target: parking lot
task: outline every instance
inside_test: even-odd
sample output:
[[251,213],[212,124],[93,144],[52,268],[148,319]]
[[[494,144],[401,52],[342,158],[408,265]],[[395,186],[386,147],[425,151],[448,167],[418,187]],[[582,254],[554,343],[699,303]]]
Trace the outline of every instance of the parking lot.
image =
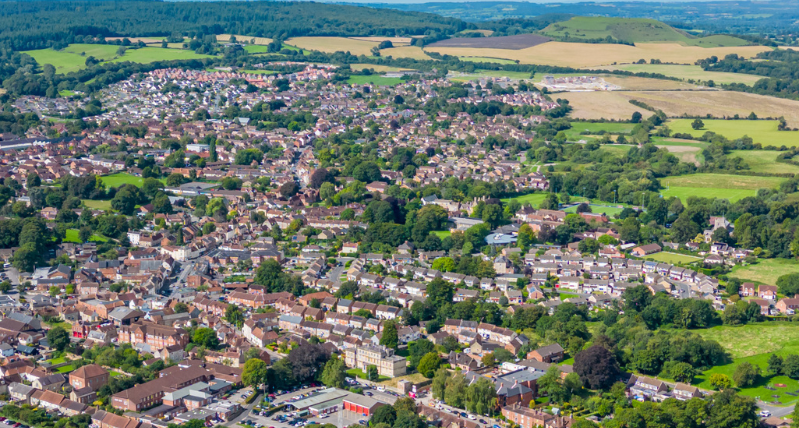
[[[364,416],[342,410],[319,416],[307,415],[299,417],[296,410],[290,409],[285,411],[276,412],[270,416],[264,416],[265,412],[261,412],[254,410],[246,412],[238,423],[245,425],[250,425],[256,428],[298,428],[312,423],[323,424],[333,424],[340,428],[355,424],[365,424]],[[270,397],[271,402],[277,406],[293,403],[306,398],[313,393],[327,389],[322,385],[316,385],[281,394],[277,393]],[[364,388],[364,395],[388,404],[392,404],[399,398],[398,394],[388,391],[375,389],[371,386],[353,380],[347,383],[351,386],[358,386]]]

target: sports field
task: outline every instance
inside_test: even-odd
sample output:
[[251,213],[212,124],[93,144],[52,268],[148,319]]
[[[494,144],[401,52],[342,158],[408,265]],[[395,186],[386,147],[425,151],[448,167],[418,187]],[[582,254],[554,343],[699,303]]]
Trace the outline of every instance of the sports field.
[[386,77],[378,75],[353,75],[348,79],[347,83],[364,85],[365,84],[374,84],[380,86],[391,86],[402,83],[404,81],[402,79],[394,77]]
[[82,202],[85,206],[91,209],[104,210],[110,210],[112,209],[110,200],[97,200],[83,199]]
[[249,44],[244,46],[244,50],[251,54],[260,53],[267,53],[268,51],[268,46],[258,45]]
[[787,163],[777,162],[776,159],[780,152],[775,151],[755,150],[738,150],[730,152],[729,156],[742,157],[750,167],[750,171],[768,173],[784,173],[799,174],[799,166]]
[[461,57],[474,56],[517,60],[525,64],[538,64],[573,67],[577,68],[596,67],[621,63],[633,63],[641,59],[658,59],[664,62],[683,64],[690,63],[715,55],[720,58],[732,53],[751,58],[756,54],[771,49],[763,46],[709,47],[685,46],[679,43],[638,43],[634,46],[618,44],[603,44],[548,42],[524,49],[468,48],[426,47],[424,50]]
[[685,203],[689,197],[723,198],[734,202],[745,197],[754,196],[759,188],[776,188],[783,179],[776,177],[760,177],[725,174],[691,174],[682,176],[661,178],[661,184],[664,188],[660,193],[665,197],[678,197]]
[[776,259],[759,259],[757,264],[741,265],[736,265],[728,276],[743,280],[771,285],[775,285],[779,277],[786,274],[799,272],[799,263],[793,260],[774,258]]
[[150,47],[135,49],[129,48],[122,57],[116,56],[119,46],[113,45],[91,44],[73,44],[61,51],[56,51],[52,49],[43,49],[23,52],[33,57],[40,64],[50,64],[54,66],[58,74],[65,74],[86,68],[86,59],[91,56],[101,61],[121,62],[128,61],[139,63],[147,63],[165,60],[179,60],[213,58],[212,56],[196,54],[192,51],[186,50]]
[[705,116],[709,114],[716,117],[733,117],[737,114],[741,117],[746,117],[752,112],[761,117],[784,117],[790,126],[799,128],[799,101],[739,92],[721,91],[599,91],[595,92],[582,92],[560,93],[556,97],[568,99],[573,109],[572,118],[595,119],[605,118],[628,119],[635,110],[647,115],[644,110],[629,103],[632,98],[664,111],[669,117],[678,117],[684,114],[691,116]]
[[[721,346],[727,350],[733,359],[732,363],[714,367],[695,378],[694,385],[707,389],[711,389],[708,379],[713,373],[722,373],[731,378],[737,366],[743,362],[747,362],[760,367],[764,375],[754,386],[740,389],[739,394],[751,397],[758,397],[763,401],[787,404],[799,399],[795,394],[799,387],[799,382],[784,376],[769,376],[766,370],[769,356],[773,353],[783,356],[799,353],[799,324],[784,322],[766,322],[737,326],[717,326],[707,329],[699,329],[692,331],[707,339],[716,340]],[[795,395],[787,395],[788,391]]]
[[696,80],[705,82],[711,80],[717,84],[743,83],[749,85],[764,77],[762,76],[753,75],[738,73],[718,72],[706,71],[697,65],[656,64],[625,64],[613,66],[603,67],[604,69],[613,70],[621,70],[639,73],[656,73],[685,80]]
[[649,259],[665,263],[674,264],[685,264],[703,260],[701,259],[703,258],[683,254],[668,252],[660,252],[644,256],[644,259],[648,260]]
[[755,143],[760,143],[764,146],[771,145],[779,147],[783,145],[790,147],[799,146],[799,131],[777,131],[779,121],[773,120],[703,120],[704,126],[701,130],[695,130],[691,127],[692,119],[676,119],[670,120],[665,124],[674,132],[687,133],[699,138],[708,130],[724,136],[729,139],[737,139],[746,135],[752,138]]

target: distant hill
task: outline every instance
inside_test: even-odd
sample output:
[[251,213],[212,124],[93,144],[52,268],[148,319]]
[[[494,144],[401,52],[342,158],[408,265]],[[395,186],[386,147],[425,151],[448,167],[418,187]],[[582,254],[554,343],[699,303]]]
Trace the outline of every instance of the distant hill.
[[544,35],[558,39],[574,41],[581,40],[599,40],[604,39],[609,42],[613,41],[629,43],[668,42],[676,42],[687,45],[706,47],[720,47],[743,46],[751,43],[733,36],[719,35],[704,37],[695,37],[657,20],[637,18],[587,17],[574,17],[568,20],[550,24],[540,32]]

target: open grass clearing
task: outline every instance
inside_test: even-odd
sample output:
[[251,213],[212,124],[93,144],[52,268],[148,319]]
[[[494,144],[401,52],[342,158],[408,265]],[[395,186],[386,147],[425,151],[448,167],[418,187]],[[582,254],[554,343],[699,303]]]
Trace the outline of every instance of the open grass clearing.
[[403,376],[399,376],[394,378],[379,381],[382,385],[391,387],[396,388],[400,380],[407,380],[414,384],[422,383],[429,380],[419,373],[414,373],[412,374]]
[[[715,340],[730,354],[733,359],[731,363],[714,367],[695,378],[693,383],[701,388],[710,389],[709,378],[712,374],[717,373],[725,374],[731,378],[737,366],[744,362],[748,362],[761,368],[762,373],[766,373],[768,359],[772,352],[784,357],[799,352],[799,324],[784,322],[766,322],[737,326],[717,326],[707,329],[699,329],[693,331],[707,339]],[[739,394],[747,396],[757,398],[767,402],[778,402],[782,404],[788,404],[796,401],[799,397],[786,394],[799,389],[799,382],[786,376],[773,376],[763,375],[754,386],[740,389]],[[778,388],[777,384],[786,385]]]
[[[63,242],[68,242],[80,244],[83,243],[79,237],[79,229],[67,229]],[[107,242],[108,238],[104,236],[97,234],[92,234],[89,239],[89,242]]]
[[459,57],[472,56],[517,60],[526,64],[538,64],[573,67],[577,68],[596,67],[621,63],[633,63],[642,58],[651,59],[659,59],[664,62],[684,64],[707,58],[714,55],[720,58],[733,53],[746,57],[753,57],[758,53],[771,49],[763,46],[713,47],[708,48],[693,46],[685,46],[679,43],[638,43],[634,46],[618,44],[603,44],[548,42],[530,48],[518,49],[441,47],[427,46],[425,50]]
[[352,84],[364,85],[367,84],[373,84],[379,86],[391,86],[403,83],[403,81],[401,78],[393,77],[386,77],[378,75],[352,75],[347,81],[347,83]]
[[698,138],[708,130],[724,136],[729,139],[735,139],[747,136],[751,137],[755,143],[760,143],[764,146],[771,145],[779,147],[783,145],[791,147],[799,146],[799,131],[778,131],[778,120],[733,120],[709,119],[703,120],[704,127],[695,131],[691,126],[693,119],[670,119],[666,124],[673,132],[686,133]]
[[596,134],[602,131],[610,133],[620,133],[629,134],[636,125],[632,123],[616,122],[593,122],[573,121],[569,124],[573,127],[567,131],[567,136],[569,131],[573,132],[578,134],[582,132],[589,132],[593,134]]
[[764,77],[761,76],[738,73],[706,71],[697,65],[659,64],[624,64],[612,66],[604,67],[602,69],[628,71],[636,73],[655,73],[686,80],[692,80],[706,82],[710,80],[717,84],[723,84],[740,83],[751,85]]
[[714,198],[727,199],[731,202],[735,202],[746,197],[755,196],[757,190],[735,189],[709,188],[701,187],[694,187],[673,186],[660,192],[663,197],[678,197],[685,205],[689,197]]
[[450,236],[452,232],[448,231],[433,231],[432,233],[439,237],[439,238],[443,240],[446,237]]
[[791,273],[799,273],[799,263],[793,260],[774,258],[776,259],[759,259],[757,263],[744,266],[739,264],[735,266],[729,276],[746,281],[766,284],[771,285],[775,285],[780,276]]
[[[611,217],[616,214],[620,213],[624,209],[617,206],[599,205],[595,205],[591,204],[590,207],[592,213],[599,214],[604,214],[609,217]],[[576,213],[577,206],[573,206],[563,210],[568,213]]]
[[668,252],[660,252],[645,256],[644,259],[647,260],[651,259],[652,260],[672,264],[685,264],[703,260],[701,257],[692,256],[683,254]]
[[775,151],[757,150],[736,150],[730,152],[729,156],[740,157],[750,166],[749,171],[767,173],[784,173],[799,174],[799,166],[791,164],[775,161],[780,152]]
[[120,62],[128,61],[138,63],[148,63],[167,60],[185,60],[192,59],[213,58],[213,56],[196,54],[192,51],[187,50],[163,48],[158,47],[132,48],[127,49],[122,57],[117,54],[119,46],[115,45],[91,44],[73,44],[60,51],[56,51],[52,49],[43,49],[23,52],[31,56],[40,64],[52,64],[60,75],[86,68],[85,61],[91,56],[101,61]]
[[[357,377],[363,379],[368,379],[367,375],[360,369],[354,368],[347,370],[347,372],[348,376],[353,377]],[[378,379],[378,382],[382,382],[387,381],[392,379],[390,377],[380,375]],[[396,379],[398,378],[393,378]]]
[[124,56],[117,58],[110,62],[123,62],[127,61],[144,64],[158,61],[187,60],[213,58],[215,56],[199,54],[189,50],[184,50],[150,47],[147,47],[138,49],[128,50]]

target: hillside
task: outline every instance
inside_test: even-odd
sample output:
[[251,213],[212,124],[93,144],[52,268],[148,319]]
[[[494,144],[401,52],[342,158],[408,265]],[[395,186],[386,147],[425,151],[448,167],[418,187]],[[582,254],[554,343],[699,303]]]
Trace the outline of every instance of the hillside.
[[555,38],[566,40],[586,40],[611,39],[631,43],[674,42],[688,45],[706,47],[744,46],[749,42],[730,36],[719,35],[702,38],[693,37],[666,24],[652,19],[632,18],[585,17],[574,17],[566,21],[554,23],[542,30],[542,34]]
[[470,27],[460,20],[427,13],[401,11],[354,6],[299,2],[172,2],[123,0],[113,1],[4,2],[0,12],[0,43],[6,44],[15,50],[27,50],[49,47],[53,41],[72,43],[77,37],[102,35],[106,37],[164,37],[173,33],[238,34],[285,39],[302,36],[406,36],[436,32],[452,34]]

